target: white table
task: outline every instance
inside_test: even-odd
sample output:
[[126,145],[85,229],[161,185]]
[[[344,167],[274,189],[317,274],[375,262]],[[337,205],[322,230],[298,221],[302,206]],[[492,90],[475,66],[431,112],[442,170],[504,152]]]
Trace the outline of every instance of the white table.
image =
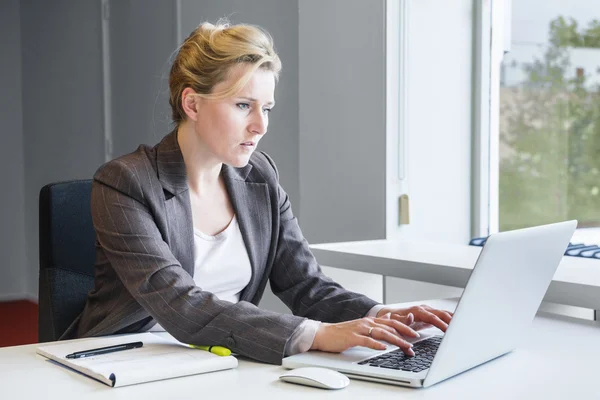
[[[260,398],[268,400],[373,398],[382,399],[503,399],[600,399],[600,387],[597,383],[600,357],[600,323],[547,314],[536,316],[532,329],[524,338],[524,344],[517,350],[500,358],[426,389],[413,389],[383,384],[352,380],[347,388],[335,392],[285,383],[278,380],[279,375],[285,371],[282,367],[241,360],[237,369],[143,384],[115,389],[52,363],[35,353],[36,345],[0,348],[0,399],[82,400],[95,399],[234,399]],[[426,302],[438,308],[453,309],[455,302],[438,300]]]
[[[464,288],[482,248],[477,246],[389,240],[375,240],[312,245],[311,250],[321,265],[419,281]],[[600,310],[600,259],[589,259],[578,257],[564,256],[543,300],[555,303]]]

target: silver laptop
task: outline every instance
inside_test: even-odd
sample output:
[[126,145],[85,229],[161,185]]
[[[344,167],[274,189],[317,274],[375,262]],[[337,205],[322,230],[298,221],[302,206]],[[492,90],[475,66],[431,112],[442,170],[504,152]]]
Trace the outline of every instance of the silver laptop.
[[[515,349],[524,332],[529,328],[547,289],[576,228],[577,221],[568,221],[559,223],[493,234],[487,239],[456,308],[453,318],[444,336],[433,336],[414,343],[415,357],[406,357],[397,346],[389,346],[384,352],[361,347],[355,347],[339,354],[312,351],[284,358],[282,367],[291,368],[318,366],[333,369],[353,378],[413,387],[427,387],[491,360]],[[502,325],[511,329],[499,329]]]

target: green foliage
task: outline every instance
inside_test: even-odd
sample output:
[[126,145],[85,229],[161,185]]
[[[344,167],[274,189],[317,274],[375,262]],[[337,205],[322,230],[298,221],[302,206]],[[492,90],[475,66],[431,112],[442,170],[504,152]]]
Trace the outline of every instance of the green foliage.
[[[502,88],[500,139],[501,143],[500,183],[500,229],[505,230],[575,218],[580,221],[580,226],[600,226],[600,85],[589,83],[591,77],[600,71],[586,71],[581,77],[571,72],[569,54],[573,48],[600,48],[600,21],[592,20],[585,29],[580,28],[575,20],[561,16],[552,21],[549,28],[550,43],[542,57],[520,66],[526,74],[527,79],[517,88]],[[597,54],[600,67],[600,49]]]

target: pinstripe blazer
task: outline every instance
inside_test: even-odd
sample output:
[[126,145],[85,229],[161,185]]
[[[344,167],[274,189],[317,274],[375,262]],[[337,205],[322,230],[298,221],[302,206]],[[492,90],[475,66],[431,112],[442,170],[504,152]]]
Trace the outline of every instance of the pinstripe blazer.
[[[346,290],[323,275],[301,232],[287,196],[279,184],[277,170],[272,160],[265,153],[255,152],[246,167],[237,169],[223,164],[222,173],[251,262],[252,277],[236,304],[223,301],[195,284],[193,279],[194,267],[193,224],[185,165],[174,131],[153,148],[142,145],[134,152],[102,165],[94,176],[91,205],[93,221],[97,236],[96,245],[95,288],[90,292],[83,312],[60,339],[145,331],[157,322],[176,338],[184,343],[227,346],[237,353],[260,361],[279,364],[284,356],[285,345],[304,318],[330,322],[338,322],[362,317],[377,303],[367,297]],[[291,310],[294,315],[281,314],[257,308],[268,280],[273,291]]]

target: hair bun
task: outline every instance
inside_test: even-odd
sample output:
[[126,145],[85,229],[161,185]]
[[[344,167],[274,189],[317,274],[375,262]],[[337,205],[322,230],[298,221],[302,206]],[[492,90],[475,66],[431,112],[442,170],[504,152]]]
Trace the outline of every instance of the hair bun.
[[[185,88],[192,88],[199,96],[216,99],[231,96],[248,82],[252,74],[259,68],[274,72],[276,81],[281,68],[281,62],[275,51],[272,39],[268,32],[257,26],[245,24],[231,25],[227,19],[221,19],[215,24],[205,22],[199,25],[186,39],[181,46],[171,68],[169,79],[170,101],[174,123],[178,124],[185,119],[186,115],[182,107],[182,93]],[[229,70],[234,66],[245,63],[253,66],[248,71],[229,87],[220,93],[213,93],[214,86],[227,79]]]

